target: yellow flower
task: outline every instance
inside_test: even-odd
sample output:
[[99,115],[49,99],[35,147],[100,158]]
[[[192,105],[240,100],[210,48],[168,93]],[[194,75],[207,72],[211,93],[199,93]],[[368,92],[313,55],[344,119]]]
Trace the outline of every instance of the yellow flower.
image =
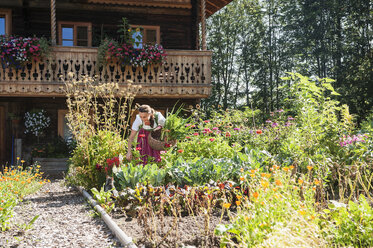
[[231,205],[230,203],[225,203],[224,202],[223,207],[228,209]]
[[248,221],[250,218],[247,216],[244,217],[245,221]]
[[288,167],[290,168],[288,169],[293,170],[294,168],[294,166],[292,165]]
[[275,191],[275,193],[278,189],[276,186],[274,189],[273,187],[273,191]]
[[19,158],[21,157],[17,157],[17,160],[21,159]]
[[236,205],[239,206],[241,202],[240,201],[236,201]]
[[300,185],[303,184],[304,181],[302,179],[298,179],[298,182]]
[[317,179],[315,179],[314,182],[315,185],[320,185],[320,181]]
[[239,170],[242,172],[245,170],[242,168]]
[[255,176],[255,174],[250,174],[250,175],[253,179]]
[[264,180],[261,180],[261,184],[263,188],[267,188],[269,186],[269,182]]
[[243,196],[238,195],[236,196],[239,201],[242,197]]
[[22,160],[21,159],[21,163],[24,163],[26,161]]
[[283,167],[282,170],[286,172],[289,171],[289,167]]
[[304,210],[299,210],[298,213],[302,215],[305,215],[306,213],[306,211]]
[[312,170],[313,166],[309,166],[311,165],[307,166],[307,168],[310,172]]

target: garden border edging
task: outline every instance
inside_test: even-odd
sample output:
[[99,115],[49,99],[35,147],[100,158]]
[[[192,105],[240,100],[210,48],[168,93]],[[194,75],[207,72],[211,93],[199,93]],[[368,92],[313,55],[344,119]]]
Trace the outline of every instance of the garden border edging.
[[107,225],[111,231],[112,231],[122,244],[123,245],[127,248],[137,248],[137,246],[132,242],[132,238],[126,235],[118,226],[106,212],[90,195],[90,194],[81,187],[77,187],[78,189],[89,202],[94,209],[100,213],[101,217]]

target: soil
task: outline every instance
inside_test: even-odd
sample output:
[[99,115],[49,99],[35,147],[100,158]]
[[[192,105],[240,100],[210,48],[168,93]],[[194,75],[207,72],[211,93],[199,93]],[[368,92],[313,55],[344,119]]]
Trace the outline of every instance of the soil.
[[[229,223],[225,217],[221,220],[220,214],[216,213],[210,216],[208,236],[206,235],[205,228],[205,220],[204,216],[187,216],[175,218],[171,216],[164,216],[162,221],[161,217],[156,217],[152,220],[147,219],[147,224],[152,227],[153,233],[156,229],[156,235],[153,234],[152,239],[145,231],[151,229],[139,224],[139,218],[127,218],[124,214],[115,213],[111,215],[113,219],[123,231],[125,233],[132,238],[134,243],[140,248],[157,247],[192,247],[204,247],[219,248],[219,238],[214,235],[214,228],[220,223],[225,224]],[[177,220],[178,224],[175,224],[175,220]]]

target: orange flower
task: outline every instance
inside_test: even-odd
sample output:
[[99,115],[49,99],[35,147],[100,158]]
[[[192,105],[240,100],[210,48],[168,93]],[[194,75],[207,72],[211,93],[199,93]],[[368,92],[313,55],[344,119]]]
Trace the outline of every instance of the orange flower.
[[273,190],[274,191],[276,192],[278,189],[277,187],[274,187]]
[[245,177],[241,176],[240,179],[242,181],[246,180],[245,179]]
[[283,167],[282,170],[286,172],[289,171],[289,167]]
[[2,211],[4,209],[0,207],[0,211]]
[[180,149],[176,151],[179,153],[183,153],[183,149]]
[[276,185],[281,186],[282,186],[282,182],[279,180],[277,180],[275,181]]
[[238,200],[239,200],[243,197],[240,195],[238,195],[236,196]]
[[229,203],[225,203],[224,202],[223,207],[228,209],[229,207],[230,209],[231,204]]
[[316,185],[320,185],[320,180],[316,179],[314,181],[315,186]]
[[312,170],[313,166],[309,166],[311,165],[307,166],[307,168],[310,172]]
[[242,203],[240,201],[236,201],[236,205],[238,206]]
[[256,130],[257,135],[258,134],[262,134],[262,130]]
[[259,193],[258,192],[254,192],[253,195],[253,197],[257,199],[259,197]]
[[294,169],[294,166],[292,165],[288,167],[292,170]]
[[255,174],[250,174],[250,175],[253,179],[255,176]]
[[244,169],[242,168],[239,170],[242,172],[244,172]]
[[300,185],[303,184],[304,181],[302,179],[298,179],[298,182]]

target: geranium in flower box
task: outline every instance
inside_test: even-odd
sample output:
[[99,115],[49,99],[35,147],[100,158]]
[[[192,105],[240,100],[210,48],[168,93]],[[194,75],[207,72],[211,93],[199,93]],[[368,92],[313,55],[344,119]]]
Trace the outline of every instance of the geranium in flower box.
[[8,36],[0,35],[0,61],[3,68],[9,68],[20,69],[33,60],[36,61],[41,60],[48,56],[50,48],[48,42],[45,38],[40,38],[32,37],[34,38],[26,37],[20,37]]

